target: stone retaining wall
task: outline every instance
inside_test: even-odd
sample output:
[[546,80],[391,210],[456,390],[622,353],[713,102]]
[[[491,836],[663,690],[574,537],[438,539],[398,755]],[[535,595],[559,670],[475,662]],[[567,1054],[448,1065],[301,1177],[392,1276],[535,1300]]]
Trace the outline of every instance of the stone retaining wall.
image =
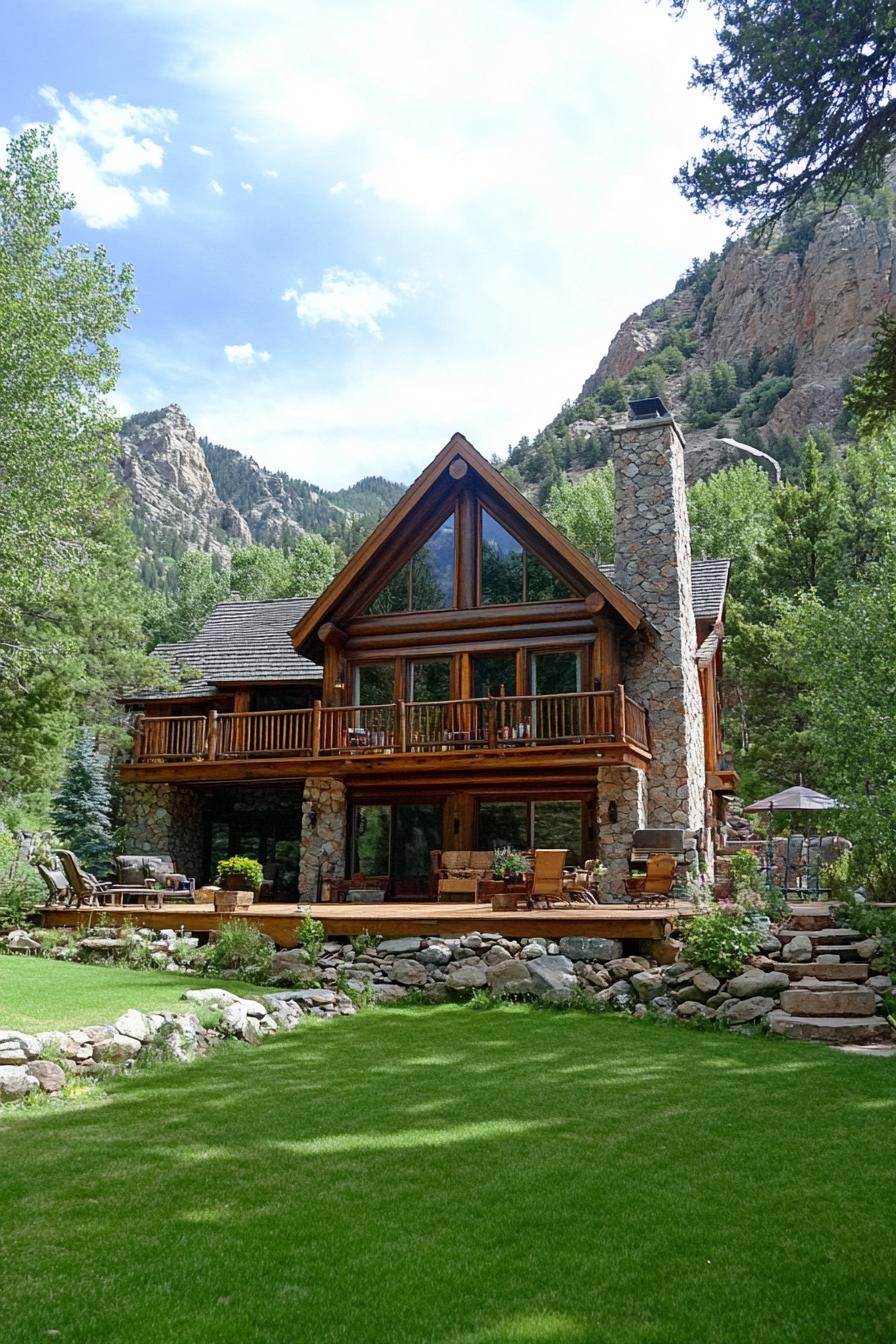
[[186,786],[170,784],[129,783],[122,788],[122,807],[126,841],[122,852],[137,854],[170,853],[174,859],[176,870],[193,877],[202,868],[203,832],[202,800],[199,792]]

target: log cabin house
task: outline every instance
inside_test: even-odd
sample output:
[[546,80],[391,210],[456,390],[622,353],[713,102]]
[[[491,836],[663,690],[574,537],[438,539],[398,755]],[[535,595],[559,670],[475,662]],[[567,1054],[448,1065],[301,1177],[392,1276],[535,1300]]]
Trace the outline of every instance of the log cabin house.
[[607,888],[620,894],[635,831],[648,825],[686,831],[710,864],[721,796],[737,778],[723,768],[717,684],[720,669],[728,561],[691,562],[681,434],[660,402],[614,430],[617,530],[615,565],[594,565],[458,433],[438,454],[318,599],[220,603],[195,639],[156,650],[189,677],[176,692],[144,690],[130,699],[137,714],[132,756],[122,769],[128,846],[132,852],[169,851],[182,869],[208,881],[219,858],[239,852],[260,858],[268,879],[267,900],[317,899],[328,882],[356,872],[389,876],[389,899],[426,896],[430,887],[431,851],[541,846],[568,848],[571,862],[599,855],[608,866]]

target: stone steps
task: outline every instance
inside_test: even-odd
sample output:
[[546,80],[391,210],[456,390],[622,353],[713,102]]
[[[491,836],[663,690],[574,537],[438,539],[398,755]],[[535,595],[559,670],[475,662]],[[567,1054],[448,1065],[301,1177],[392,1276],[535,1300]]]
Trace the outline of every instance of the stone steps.
[[842,1017],[857,1018],[874,1017],[875,996],[872,990],[840,982],[830,982],[818,988],[808,985],[795,987],[783,992],[780,997],[782,1011],[797,1017]]
[[831,1016],[795,1016],[783,1010],[775,1010],[768,1015],[767,1024],[771,1033],[782,1035],[789,1039],[804,1041],[818,1041],[836,1045],[852,1044],[857,1045],[891,1042],[893,1037],[892,1029],[886,1019],[876,1016],[849,1017]]
[[810,938],[814,944],[824,944],[823,950],[828,950],[828,945],[832,943],[845,944],[861,941],[865,935],[859,930],[826,926],[821,928],[813,929],[783,928],[776,934],[781,942],[785,943],[800,935],[804,935]]
[[798,982],[804,978],[812,978],[828,981],[836,980],[841,981],[862,982],[867,979],[870,972],[868,963],[854,961],[834,963],[817,962],[789,963],[783,961],[774,965],[790,976],[791,980]]

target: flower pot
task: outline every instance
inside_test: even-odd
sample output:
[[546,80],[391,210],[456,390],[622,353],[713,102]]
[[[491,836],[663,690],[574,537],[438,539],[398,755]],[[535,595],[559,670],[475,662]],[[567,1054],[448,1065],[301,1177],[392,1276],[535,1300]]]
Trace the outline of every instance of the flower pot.
[[515,911],[522,894],[519,889],[515,890],[509,885],[506,885],[504,891],[494,893],[491,898],[491,904],[493,911]]
[[232,892],[245,892],[249,889],[245,875],[237,873],[229,873],[224,876],[220,883],[222,889]]

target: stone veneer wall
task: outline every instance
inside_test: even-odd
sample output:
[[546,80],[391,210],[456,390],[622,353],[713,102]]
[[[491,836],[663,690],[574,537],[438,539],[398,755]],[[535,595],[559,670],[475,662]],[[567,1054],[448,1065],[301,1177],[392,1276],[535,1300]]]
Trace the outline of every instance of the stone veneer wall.
[[[629,871],[633,832],[647,826],[648,778],[644,770],[628,766],[606,766],[601,769],[598,782],[599,840],[600,857],[607,870],[602,886],[604,899],[622,901],[626,899],[623,882]],[[616,803],[617,820],[613,823],[609,817],[610,803]]]
[[616,484],[615,582],[642,608],[655,631],[649,638],[636,637],[636,646],[624,663],[623,678],[629,693],[646,706],[650,719],[653,758],[649,772],[648,826],[703,829],[705,813],[705,773],[702,704],[695,658],[697,646],[691,587],[691,559],[682,438],[672,419],[642,421],[614,427],[614,461]]
[[[317,777],[306,779],[302,804],[302,824],[300,853],[299,890],[303,899],[314,900],[319,896],[319,878],[341,878],[344,874],[346,855],[347,809],[345,784],[333,777]],[[312,825],[312,814],[316,820]]]
[[203,819],[201,794],[189,787],[170,784],[131,783],[124,788],[122,802],[126,842],[123,852],[148,854],[167,853],[172,855],[177,870],[192,878],[198,876],[203,858]]

